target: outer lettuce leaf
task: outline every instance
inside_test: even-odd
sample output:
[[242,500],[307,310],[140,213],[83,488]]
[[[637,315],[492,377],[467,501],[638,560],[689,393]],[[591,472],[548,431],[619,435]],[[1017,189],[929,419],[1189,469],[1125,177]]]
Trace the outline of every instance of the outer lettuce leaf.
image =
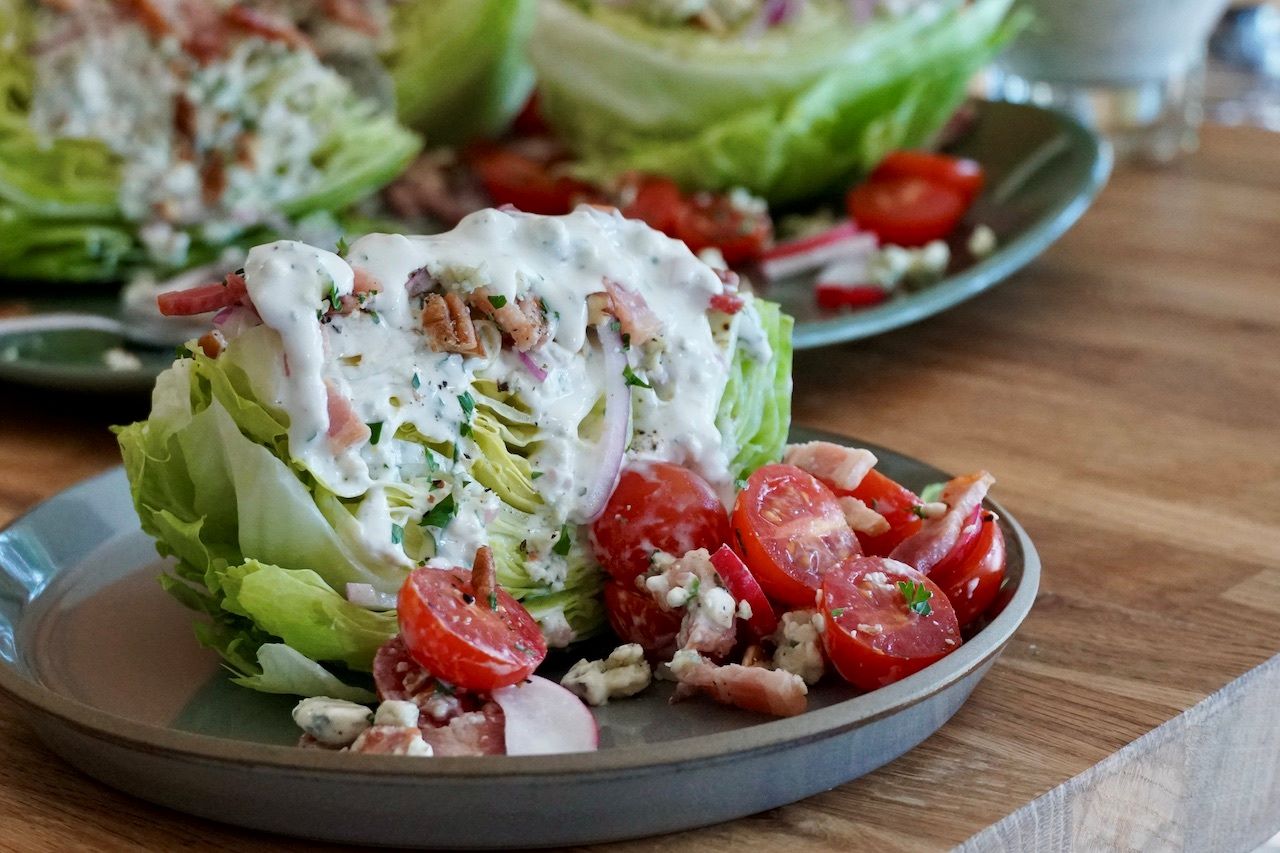
[[717,424],[720,431],[737,449],[730,468],[735,478],[743,478],[760,466],[779,460],[785,445],[790,424],[792,383],[791,374],[792,353],[791,338],[793,319],[782,312],[778,304],[755,298],[750,305],[758,314],[772,352],[771,362],[753,360],[740,345],[734,353],[729,380],[719,405]]
[[[719,189],[742,186],[772,202],[788,202],[826,192],[874,165],[888,150],[922,145],[939,129],[963,96],[968,80],[1023,23],[1023,16],[1008,14],[1013,0],[981,0],[970,6],[947,0],[938,12],[928,7],[855,31],[838,27],[844,38],[837,44],[825,36],[806,41],[797,33],[788,59],[768,55],[779,46],[770,43],[758,48],[706,38],[694,42],[684,30],[650,32],[645,40],[624,39],[616,29],[560,0],[548,0],[530,51],[539,72],[542,111],[583,158],[582,175],[600,180],[630,169],[666,174],[688,187]],[[791,71],[790,87],[780,88],[779,69]],[[626,61],[619,60],[617,49],[626,49]],[[628,98],[625,87],[641,94]]]
[[327,670],[289,646],[281,643],[269,643],[261,646],[257,652],[257,663],[261,670],[261,674],[233,677],[232,682],[261,692],[307,696],[322,696],[369,704],[377,699],[372,691],[344,683]]
[[419,0],[398,5],[394,24],[396,46],[387,58],[393,76],[401,121],[423,133],[429,146],[460,143],[476,136],[492,135],[504,129],[529,96],[533,86],[533,73],[524,56],[524,46],[533,26],[537,0]]

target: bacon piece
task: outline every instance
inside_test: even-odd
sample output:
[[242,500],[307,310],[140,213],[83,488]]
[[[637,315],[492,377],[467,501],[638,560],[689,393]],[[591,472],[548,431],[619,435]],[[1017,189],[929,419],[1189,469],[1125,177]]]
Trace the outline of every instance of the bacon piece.
[[351,745],[348,751],[356,753],[429,757],[433,754],[432,748],[424,739],[421,731],[416,727],[384,726],[372,726],[361,733]]
[[124,0],[123,4],[134,14],[153,37],[160,38],[173,31],[173,25],[159,4],[152,0]]
[[456,756],[501,755],[506,753],[504,716],[500,707],[489,701],[478,711],[464,713],[454,717],[445,726],[434,726],[424,720],[420,720],[419,726],[422,738],[431,746],[436,756]]
[[848,524],[854,530],[872,536],[877,536],[887,532],[890,528],[889,522],[879,513],[869,507],[861,500],[847,496],[840,496],[838,501]]
[[184,94],[180,93],[174,97],[173,109],[174,119],[175,143],[179,159],[186,160],[194,160],[196,155],[195,139],[197,132],[197,124],[195,108],[191,101]]
[[421,317],[423,327],[429,344],[434,351],[454,352],[466,355],[485,356],[485,349],[477,334],[469,311],[458,295],[453,293],[439,294],[432,293],[426,297]]
[[495,594],[497,586],[495,565],[491,549],[487,546],[481,546],[476,552],[473,564],[471,579],[474,594],[479,601],[486,602]]
[[277,41],[295,48],[311,49],[311,43],[300,30],[285,18],[252,8],[242,4],[237,4],[227,9],[223,15],[223,20],[231,26],[271,41]]
[[350,401],[338,391],[330,382],[326,379],[327,406],[329,421],[327,436],[332,450],[336,453],[342,452],[353,445],[368,440],[371,434],[369,427],[360,420]]
[[325,0],[323,7],[323,12],[331,21],[373,37],[381,36],[381,29],[377,21],[360,0]]
[[382,291],[382,285],[372,274],[362,268],[356,267],[352,269],[354,274],[352,292],[341,297],[339,314],[348,314],[365,304],[370,296]]
[[639,345],[648,342],[662,333],[663,327],[659,318],[654,314],[640,294],[633,291],[615,280],[605,277],[603,282],[611,303],[611,313],[619,322],[622,332],[629,336],[631,343]]
[[165,316],[190,316],[218,310],[247,300],[248,295],[246,282],[240,273],[231,273],[226,276],[223,282],[215,282],[184,290],[162,293],[157,296],[157,305],[161,314]]
[[468,296],[470,306],[494,322],[503,333],[511,338],[516,349],[521,352],[527,352],[542,345],[549,338],[549,329],[540,307],[533,298],[523,297],[513,302],[499,298],[503,303],[500,308],[495,306],[487,288],[479,287]]
[[221,331],[215,329],[207,332],[198,339],[198,345],[207,357],[216,359],[225,348],[226,342],[224,337]]
[[844,447],[830,442],[815,441],[788,446],[783,461],[787,464],[793,465],[811,474],[830,487],[838,490],[853,491],[876,463],[876,457],[869,450]]
[[227,187],[227,177],[222,154],[217,151],[210,151],[206,156],[200,168],[200,174],[202,198],[206,206],[213,206],[220,200]]
[[761,667],[732,664],[718,667],[696,652],[685,650],[677,653],[670,663],[670,669],[678,684],[673,701],[701,693],[709,696],[718,702],[765,714],[780,716],[793,716],[803,713],[807,708],[807,687],[800,677],[784,670],[772,670]]
[[898,544],[890,554],[890,558],[905,563],[926,574],[945,557],[959,542],[966,522],[982,502],[995,480],[987,471],[951,479],[944,487],[939,500],[949,508],[940,516],[926,519],[919,530]]

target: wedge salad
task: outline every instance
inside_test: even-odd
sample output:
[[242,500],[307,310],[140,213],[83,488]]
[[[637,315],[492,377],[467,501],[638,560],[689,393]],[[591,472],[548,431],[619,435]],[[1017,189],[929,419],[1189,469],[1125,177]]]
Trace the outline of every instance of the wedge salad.
[[[698,694],[764,714],[789,715],[804,711],[808,689],[830,670],[864,691],[898,680],[952,651],[995,598],[1005,570],[999,528],[981,503],[993,479],[982,473],[943,484],[937,496],[917,496],[877,473],[873,454],[822,443],[786,446],[790,404],[790,320],[773,305],[740,290],[734,273],[708,265],[682,243],[615,211],[583,206],[561,217],[485,209],[435,236],[370,235],[334,251],[286,240],[259,246],[224,280],[160,296],[163,314],[192,315],[217,310],[214,329],[187,344],[157,382],[149,419],[117,429],[135,508],[162,555],[175,558],[161,583],[198,614],[196,637],[222,656],[236,684],[305,698],[293,712],[308,747],[409,755],[531,754],[595,749],[593,706],[643,692],[658,678],[675,680],[677,698]],[[580,661],[558,683],[537,674],[548,652],[609,630],[623,643],[604,659]]]

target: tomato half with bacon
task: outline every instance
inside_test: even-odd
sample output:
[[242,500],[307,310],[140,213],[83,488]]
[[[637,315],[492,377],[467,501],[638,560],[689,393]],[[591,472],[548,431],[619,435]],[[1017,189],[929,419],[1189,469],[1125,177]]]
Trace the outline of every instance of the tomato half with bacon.
[[993,513],[982,511],[976,536],[961,553],[951,553],[930,571],[929,578],[943,590],[952,604],[961,628],[969,625],[986,612],[998,595],[1006,571],[1006,553],[1005,540],[997,518]]
[[640,645],[652,658],[668,658],[676,649],[676,637],[682,624],[683,610],[663,610],[651,596],[621,582],[610,581],[605,584],[603,595],[607,619],[614,632],[623,643],[634,643]]
[[928,577],[897,561],[879,557],[858,557],[835,567],[823,576],[819,608],[827,626],[821,635],[825,652],[840,675],[857,688],[868,691],[893,683],[930,665],[958,648],[962,642],[959,623],[946,594]]
[[397,606],[401,635],[409,654],[432,675],[468,690],[487,691],[520,682],[531,674],[547,655],[547,646],[537,622],[520,603],[504,590],[495,587],[492,596],[483,600],[476,595],[470,571],[459,568],[443,570],[424,567],[412,570],[398,594]]
[[713,551],[730,539],[728,516],[719,498],[707,482],[690,470],[673,463],[641,463],[625,469],[601,516],[591,526],[590,539],[596,558],[615,580],[629,585],[649,568],[651,555],[657,550],[679,557],[691,550],[702,548]]
[[737,548],[754,577],[771,598],[794,607],[812,607],[823,575],[829,569],[860,553],[859,544],[831,490],[810,474],[792,465],[775,464],[762,467],[752,474],[735,502],[732,521]]

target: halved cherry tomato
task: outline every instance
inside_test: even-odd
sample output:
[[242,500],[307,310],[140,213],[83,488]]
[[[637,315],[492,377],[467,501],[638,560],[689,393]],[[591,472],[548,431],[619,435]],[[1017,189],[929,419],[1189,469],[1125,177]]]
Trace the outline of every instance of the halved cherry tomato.
[[717,495],[707,482],[690,470],[670,463],[643,463],[624,470],[601,516],[592,524],[590,539],[597,560],[618,581],[631,585],[636,577],[648,570],[652,553],[662,551],[679,558],[691,550],[702,548],[713,551],[730,539],[727,514]]
[[966,555],[953,561],[950,556],[933,568],[928,577],[945,592],[952,605],[961,627],[967,626],[984,613],[998,595],[1006,567],[1006,551],[1004,537],[995,514],[984,511],[981,516],[980,530]]
[[964,196],[953,188],[916,176],[905,176],[869,181],[853,188],[846,197],[848,212],[859,226],[875,233],[883,243],[912,247],[924,245],[932,240],[944,238],[954,230],[968,207]]
[[984,173],[981,165],[974,160],[921,151],[904,150],[891,153],[871,172],[870,181],[875,181],[907,177],[918,177],[940,185],[949,187],[961,193],[967,204],[971,204],[981,192],[984,182]]
[[711,555],[710,560],[728,593],[738,602],[746,602],[751,614],[745,621],[746,627],[755,639],[762,639],[774,633],[778,623],[777,615],[760,585],[739,556],[727,544]]
[[614,632],[623,643],[637,643],[652,657],[668,658],[675,650],[675,641],[681,626],[683,615],[683,610],[663,610],[651,596],[621,582],[611,581],[605,583],[603,594],[607,619]]
[[688,199],[673,235],[684,242],[695,253],[709,247],[718,248],[727,264],[733,266],[759,259],[772,239],[772,222],[767,213],[746,212],[736,207],[728,196],[723,194],[700,192]]
[[792,465],[775,464],[762,467],[750,476],[745,488],[738,495],[733,512],[732,523],[739,552],[756,579],[771,598],[794,607],[812,607],[823,575],[829,569],[860,553],[859,545],[832,491],[811,475]]
[[847,494],[858,499],[885,518],[891,527],[888,532],[875,536],[857,533],[864,554],[886,557],[898,543],[919,530],[922,521],[915,511],[921,504],[921,500],[915,493],[874,469],[867,473],[852,492],[837,490],[837,494]]
[[[823,576],[820,605],[827,626],[821,635],[826,653],[841,676],[861,690],[872,690],[909,676],[950,653],[961,645],[960,627],[956,615],[944,592],[932,580],[904,564],[881,557],[859,557],[835,567]],[[912,609],[900,583],[915,585],[923,601]]]
[[504,590],[498,589],[491,600],[477,600],[469,570],[418,568],[410,573],[400,591],[397,606],[402,638],[411,656],[432,675],[469,690],[485,691],[517,683],[528,677],[546,656],[547,646],[537,623],[521,604]]
[[818,282],[814,288],[816,302],[820,308],[833,311],[842,308],[850,308],[869,307],[887,300],[889,291],[879,285],[867,284],[846,285]]
[[555,175],[547,164],[515,151],[491,144],[477,144],[468,149],[466,157],[495,205],[509,204],[524,212],[551,215],[569,214],[578,199],[595,195],[592,185],[567,177]]
[[640,175],[631,175],[623,182],[634,189],[634,197],[622,210],[624,217],[638,219],[671,236],[675,236],[686,206],[685,200],[677,184],[668,178]]

